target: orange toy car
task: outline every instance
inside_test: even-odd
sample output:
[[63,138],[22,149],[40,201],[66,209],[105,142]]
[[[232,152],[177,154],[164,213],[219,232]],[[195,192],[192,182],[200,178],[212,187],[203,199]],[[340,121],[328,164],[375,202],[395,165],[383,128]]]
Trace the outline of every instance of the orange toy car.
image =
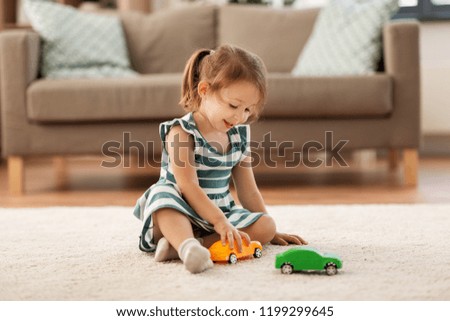
[[230,250],[228,243],[224,246],[222,245],[221,241],[218,241],[209,247],[212,262],[227,262],[231,264],[236,264],[238,259],[250,257],[260,258],[262,255],[262,246],[260,242],[256,241],[251,241],[248,246],[244,240],[242,243],[242,252],[239,254],[237,244],[238,243],[234,242],[234,248]]

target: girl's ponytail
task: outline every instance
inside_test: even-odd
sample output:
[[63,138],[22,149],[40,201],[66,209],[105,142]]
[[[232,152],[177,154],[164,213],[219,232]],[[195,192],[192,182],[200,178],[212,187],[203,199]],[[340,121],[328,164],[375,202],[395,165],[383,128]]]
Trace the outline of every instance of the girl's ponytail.
[[186,112],[195,112],[200,108],[202,100],[198,92],[198,86],[201,80],[208,83],[208,93],[213,94],[217,93],[223,88],[225,88],[238,81],[245,81],[255,86],[259,92],[259,99],[256,105],[256,111],[249,116],[248,123],[257,119],[261,113],[264,106],[267,95],[267,90],[266,69],[261,59],[257,56],[241,48],[234,46],[225,44],[218,47],[215,51],[208,49],[201,49],[196,51],[189,59],[185,67],[181,91],[181,98],[179,104],[182,105]]
[[182,85],[181,90],[181,99],[179,103],[188,111],[192,111],[200,106],[201,100],[197,89],[200,79],[201,65],[202,59],[214,52],[209,49],[200,49],[193,53],[193,55],[189,59],[186,65],[184,72]]

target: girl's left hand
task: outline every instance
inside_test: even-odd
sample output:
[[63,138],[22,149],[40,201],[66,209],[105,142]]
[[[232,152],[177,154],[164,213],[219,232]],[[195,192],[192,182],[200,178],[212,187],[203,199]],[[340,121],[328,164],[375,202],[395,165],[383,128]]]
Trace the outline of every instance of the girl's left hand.
[[297,235],[282,233],[276,232],[275,236],[274,237],[271,241],[270,243],[274,245],[280,245],[284,246],[290,244],[304,245],[309,244],[299,236]]

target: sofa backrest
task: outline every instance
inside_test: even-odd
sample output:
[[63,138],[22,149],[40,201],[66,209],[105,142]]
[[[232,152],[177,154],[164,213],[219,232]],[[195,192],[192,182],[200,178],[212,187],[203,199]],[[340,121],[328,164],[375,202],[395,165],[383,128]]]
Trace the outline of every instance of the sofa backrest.
[[312,31],[319,9],[296,10],[292,9],[278,9],[256,5],[228,5],[216,7],[202,5],[162,11],[149,15],[132,12],[122,13],[121,17],[127,42],[131,63],[134,69],[142,74],[153,73],[167,73],[182,72],[187,60],[196,49],[203,48],[214,48],[219,44],[233,44],[254,52],[262,58],[270,72],[290,72],[294,66],[300,53]]
[[162,11],[151,14],[145,14],[134,12],[127,12],[120,14],[127,42],[130,59],[133,69],[143,74],[154,73],[169,73],[182,72],[187,60],[196,49],[203,48],[214,48],[216,44],[216,8],[212,6],[191,6],[183,8]]
[[218,44],[222,44],[227,43],[239,46],[251,51],[260,56],[265,63],[269,72],[290,72],[293,68],[297,60],[299,55],[312,31],[315,20],[319,12],[319,8],[301,10],[288,8],[284,9],[279,9],[262,6],[231,5],[220,7],[218,18]]

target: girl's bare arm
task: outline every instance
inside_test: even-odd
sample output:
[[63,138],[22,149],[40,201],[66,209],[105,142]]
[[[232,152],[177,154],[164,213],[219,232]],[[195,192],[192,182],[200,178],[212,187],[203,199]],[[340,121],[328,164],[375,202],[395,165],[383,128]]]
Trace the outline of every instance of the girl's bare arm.
[[260,212],[267,213],[263,198],[258,188],[255,180],[251,162],[251,158],[247,156],[238,164],[233,168],[232,175],[233,180],[238,196],[238,198],[242,206],[252,212]]
[[[258,188],[255,180],[250,157],[245,157],[233,170],[233,180],[238,196],[240,202],[242,206],[252,212],[259,212],[268,213],[262,196]],[[277,231],[271,242],[272,244],[281,245],[295,244],[302,245],[307,244],[307,242],[297,235],[293,234],[281,233]]]

